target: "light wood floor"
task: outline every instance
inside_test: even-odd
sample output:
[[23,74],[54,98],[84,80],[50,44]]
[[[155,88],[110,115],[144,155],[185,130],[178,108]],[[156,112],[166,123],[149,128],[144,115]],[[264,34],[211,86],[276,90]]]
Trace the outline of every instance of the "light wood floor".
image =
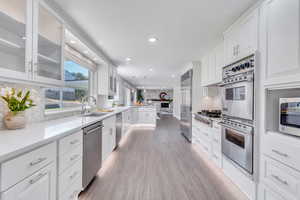
[[130,133],[126,139],[120,146],[108,159],[104,164],[103,168],[99,172],[96,178],[87,190],[80,195],[80,200],[241,200],[248,199],[215,167],[206,159],[202,158],[192,145],[186,142],[179,132],[179,123],[175,118],[169,117],[164,117],[158,121],[157,129],[137,129]]

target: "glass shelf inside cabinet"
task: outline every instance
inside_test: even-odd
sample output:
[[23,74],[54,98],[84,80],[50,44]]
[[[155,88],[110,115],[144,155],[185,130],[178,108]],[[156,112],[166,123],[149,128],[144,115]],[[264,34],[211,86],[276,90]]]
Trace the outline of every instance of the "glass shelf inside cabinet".
[[14,71],[25,72],[25,64],[26,30],[26,0],[0,0],[0,51],[0,68],[2,68]]
[[44,77],[50,78],[51,79],[62,80],[61,60],[62,54],[62,32],[63,30],[61,22],[46,9],[40,5],[39,9],[38,38],[38,75]]

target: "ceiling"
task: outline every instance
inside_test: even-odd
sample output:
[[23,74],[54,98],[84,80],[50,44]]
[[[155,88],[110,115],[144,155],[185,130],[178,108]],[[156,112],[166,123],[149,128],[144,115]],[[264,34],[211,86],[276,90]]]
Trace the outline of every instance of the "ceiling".
[[[259,0],[191,0],[187,1],[179,0],[101,0],[55,0],[58,5],[72,18],[111,59],[118,67],[119,73],[126,79],[136,86],[155,87],[172,87],[176,78],[188,62],[199,60],[209,50],[216,45],[222,36],[222,32],[231,24],[248,8]],[[157,37],[159,41],[154,44],[149,44],[148,37]],[[127,56],[133,60],[126,62]]]

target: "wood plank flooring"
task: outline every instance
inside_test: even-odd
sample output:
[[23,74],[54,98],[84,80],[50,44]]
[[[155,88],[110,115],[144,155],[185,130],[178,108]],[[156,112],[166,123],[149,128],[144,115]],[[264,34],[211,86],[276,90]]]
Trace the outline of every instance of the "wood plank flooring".
[[210,161],[203,159],[191,144],[187,143],[180,133],[178,120],[172,117],[163,117],[158,122],[156,129],[136,129],[128,135],[117,150],[113,152],[99,172],[98,175],[88,189],[80,195],[80,200],[242,200],[247,199],[233,184],[230,180],[223,175]]

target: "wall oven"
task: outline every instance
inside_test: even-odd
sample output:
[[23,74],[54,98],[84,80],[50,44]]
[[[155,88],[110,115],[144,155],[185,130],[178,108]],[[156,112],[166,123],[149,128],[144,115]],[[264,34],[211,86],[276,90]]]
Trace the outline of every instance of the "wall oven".
[[279,131],[288,134],[298,136],[300,136],[300,97],[298,98],[280,98],[279,103]]
[[249,120],[253,120],[253,100],[254,92],[253,94],[254,81],[253,83],[254,76],[253,72],[249,73],[236,76],[231,79],[225,83],[223,85],[222,90],[223,88],[222,97],[222,108],[223,114],[232,117],[239,118]]
[[221,123],[222,127],[222,153],[231,160],[245,170],[250,174],[253,174],[253,127],[234,121],[232,121],[228,119],[224,119]]

